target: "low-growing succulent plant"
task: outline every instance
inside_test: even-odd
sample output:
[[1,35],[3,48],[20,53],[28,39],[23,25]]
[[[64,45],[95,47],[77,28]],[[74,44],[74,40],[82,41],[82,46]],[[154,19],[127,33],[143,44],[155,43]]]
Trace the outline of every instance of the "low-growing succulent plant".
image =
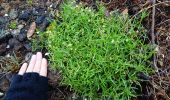
[[146,35],[145,30],[141,25],[140,21],[136,20],[129,20],[130,17],[116,13],[114,13],[108,18],[104,16],[105,9],[99,6],[99,11],[94,11],[89,8],[84,8],[81,6],[73,6],[72,3],[62,4],[62,10],[59,16],[62,18],[62,22],[59,24],[58,20],[52,23],[45,34],[46,34],[47,49],[49,50],[50,56],[51,67],[55,70],[59,70],[62,75],[61,85],[65,85],[70,86],[71,90],[80,95],[87,96],[91,98],[99,98],[103,97],[112,96],[116,100],[125,100],[129,99],[136,94],[134,89],[135,85],[140,85],[140,79],[137,78],[137,74],[140,72],[144,72],[145,74],[149,74],[150,70],[148,64],[148,60],[153,54],[150,44],[145,44],[143,40],[141,40],[141,36]]

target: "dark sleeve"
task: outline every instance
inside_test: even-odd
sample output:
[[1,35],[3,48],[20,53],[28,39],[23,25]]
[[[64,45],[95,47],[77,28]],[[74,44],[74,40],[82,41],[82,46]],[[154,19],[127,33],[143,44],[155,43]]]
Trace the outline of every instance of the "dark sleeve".
[[45,77],[41,76],[37,73],[25,73],[23,76],[19,75],[14,76],[13,80],[9,89],[4,98],[4,100],[47,100],[48,98],[47,99],[48,83],[48,79]]

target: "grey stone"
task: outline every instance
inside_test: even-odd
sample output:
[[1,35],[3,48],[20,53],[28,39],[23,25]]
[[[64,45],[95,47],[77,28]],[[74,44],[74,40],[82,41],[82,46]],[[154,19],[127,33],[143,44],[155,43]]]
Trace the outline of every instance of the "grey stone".
[[11,46],[9,47],[15,51],[19,51],[18,50],[23,47],[23,45],[15,38],[11,38],[8,42],[8,44]]
[[18,39],[19,41],[23,41],[26,40],[27,36],[27,32],[23,27],[20,31],[19,36],[18,34]]
[[4,17],[0,16],[0,29],[5,28],[7,23],[9,22],[9,21],[8,17]]
[[15,29],[17,30],[12,30],[11,34],[15,37],[15,36],[19,35],[20,31],[20,29]]
[[19,17],[19,20],[28,21],[32,14],[32,11],[30,10],[26,10],[22,12]]
[[2,43],[1,45],[0,43],[0,55],[6,52],[6,48],[7,44],[6,43]]
[[7,36],[8,35],[10,35],[10,32],[6,30],[0,29],[0,39],[1,39]]
[[25,26],[21,24],[20,25],[19,24],[17,28],[20,30]]
[[31,51],[32,49],[31,44],[29,43],[25,43],[24,46],[27,50],[27,51]]
[[18,16],[18,11],[14,9],[11,9],[9,13],[9,17],[12,19],[16,19]]
[[28,52],[25,56],[25,61],[28,61],[29,62],[33,54],[30,52]]
[[53,2],[47,1],[46,4],[47,7],[49,7],[52,3]]
[[4,96],[4,93],[0,92],[0,97]]

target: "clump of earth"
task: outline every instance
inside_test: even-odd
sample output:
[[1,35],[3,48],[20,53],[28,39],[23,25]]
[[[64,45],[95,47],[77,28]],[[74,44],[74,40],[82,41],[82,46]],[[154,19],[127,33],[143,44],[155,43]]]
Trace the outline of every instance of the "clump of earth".
[[[32,39],[36,37],[39,33],[40,32],[44,32],[50,24],[58,15],[59,5],[61,2],[61,0],[0,0],[0,99],[2,99],[9,87],[9,85],[13,76],[18,72],[19,68],[24,61],[29,62],[31,56],[34,52],[32,50],[31,43]],[[52,71],[49,69],[48,73],[49,83],[49,100],[53,100],[66,98],[66,97],[69,93],[69,91],[64,87],[59,87],[58,79],[60,78],[58,72]],[[44,50],[42,52],[45,54]]]

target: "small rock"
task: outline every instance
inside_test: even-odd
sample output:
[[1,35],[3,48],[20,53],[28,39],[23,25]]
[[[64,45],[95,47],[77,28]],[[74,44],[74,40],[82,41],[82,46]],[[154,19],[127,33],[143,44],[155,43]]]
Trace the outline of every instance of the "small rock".
[[38,25],[42,24],[45,18],[45,16],[41,16],[36,19],[36,24]]
[[31,44],[29,43],[25,43],[24,46],[27,50],[27,51],[31,51],[32,49]]
[[5,51],[6,53],[6,49],[7,43],[4,43],[0,44],[0,55],[4,53]]
[[59,7],[60,2],[55,2],[54,4],[53,2],[52,8],[54,9],[58,9]]
[[34,7],[32,12],[34,16],[35,14],[35,17],[38,13],[38,10],[37,12],[35,8]]
[[20,41],[24,41],[27,37],[27,33],[26,35],[27,31],[25,29],[21,29],[19,35],[18,36],[18,40]]
[[0,28],[2,28],[6,26],[6,22],[7,24],[9,20],[8,17],[4,17],[0,16]]
[[11,38],[8,42],[8,43],[10,46],[10,48],[16,50],[14,51],[18,51],[21,47],[22,49],[22,44],[15,38]]
[[0,92],[0,97],[4,96],[4,93]]
[[25,25],[20,24],[20,26],[19,24],[17,28],[21,30],[24,26]]
[[13,9],[11,9],[9,13],[9,17],[12,19],[16,19],[18,15],[18,14],[17,10]]
[[36,7],[38,8],[34,8],[33,11],[33,15],[35,16],[39,16],[44,15],[46,10],[44,9],[46,8]]
[[6,35],[5,36],[5,31],[2,29],[0,29],[0,39],[4,38]]
[[9,11],[11,8],[10,3],[1,3],[1,7],[5,9],[4,10],[5,12],[9,12]]
[[7,45],[6,48],[9,49],[10,47],[10,45]]
[[27,37],[29,40],[34,33],[36,28],[36,23],[34,21],[30,26],[30,27],[27,33]]
[[11,34],[11,33],[7,30],[0,29],[0,39],[1,39]]
[[7,17],[10,15],[6,14],[3,16]]
[[9,53],[5,55],[5,57],[10,58],[11,56]]
[[19,20],[21,20],[28,21],[31,15],[31,11],[27,10],[25,11],[19,16]]
[[25,61],[28,61],[29,62],[33,54],[30,52],[28,52],[25,56]]
[[40,28],[41,31],[45,31],[48,26],[50,25],[50,21],[47,19],[45,19],[41,27]]
[[19,35],[20,31],[20,29],[15,29],[17,30],[12,30],[11,34],[15,37],[15,36]]
[[52,3],[53,2],[47,1],[46,4],[47,7],[49,7]]

